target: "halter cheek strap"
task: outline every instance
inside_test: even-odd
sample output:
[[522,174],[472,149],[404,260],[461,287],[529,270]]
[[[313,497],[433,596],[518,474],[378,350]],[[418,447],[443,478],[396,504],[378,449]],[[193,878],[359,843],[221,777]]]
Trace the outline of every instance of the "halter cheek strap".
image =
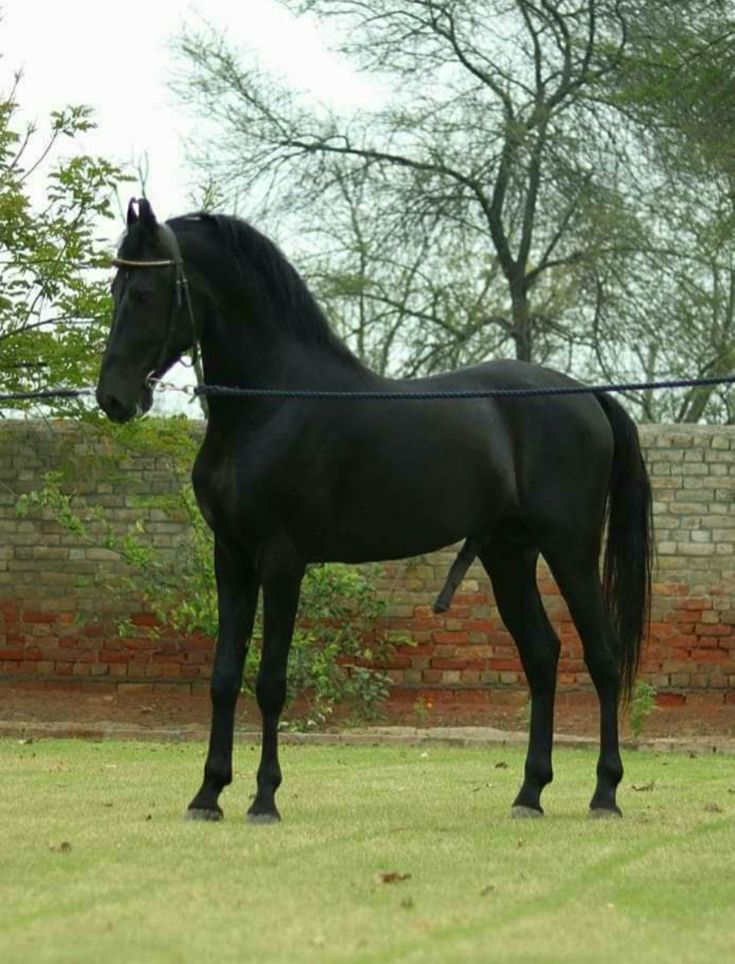
[[188,282],[184,267],[183,259],[178,241],[172,228],[165,222],[158,225],[161,233],[171,254],[171,259],[149,260],[135,260],[116,258],[112,260],[112,265],[118,268],[152,268],[175,267],[175,291],[174,302],[165,337],[156,367],[149,375],[146,381],[156,374],[165,363],[173,333],[176,312],[185,306],[191,330],[192,340],[192,363],[195,364],[198,358],[198,344],[196,327]]

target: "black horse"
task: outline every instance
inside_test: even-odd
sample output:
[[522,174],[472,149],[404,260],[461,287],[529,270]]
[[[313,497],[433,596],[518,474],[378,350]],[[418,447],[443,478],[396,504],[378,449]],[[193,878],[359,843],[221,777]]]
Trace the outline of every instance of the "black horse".
[[[206,435],[192,473],[200,509],[213,531],[220,625],[211,683],[212,725],[203,783],[187,810],[191,818],[220,819],[219,794],[231,781],[234,712],[260,587],[264,597],[264,640],[255,693],[263,720],[262,755],[249,820],[262,823],[280,819],[274,798],[281,781],[277,747],[279,717],[285,701],[287,663],[302,576],[307,562],[384,560],[423,554],[467,538],[438,604],[443,609],[475,553],[489,575],[502,617],[518,647],[533,699],[524,779],[512,812],[539,816],[541,790],[550,782],[556,668],[560,645],[544,610],[536,584],[537,559],[543,554],[569,607],[601,705],[600,753],[591,814],[619,814],[615,792],[623,773],[618,744],[617,701],[632,688],[648,616],[652,530],[650,486],[634,424],[619,404],[607,396],[590,394],[555,397],[361,401],[210,397]],[[159,225],[147,200],[130,203],[127,230],[115,261],[114,316],[97,389],[98,402],[111,419],[122,423],[151,406],[151,382],[198,342],[207,385],[351,391],[483,390],[575,385],[564,375],[530,364],[504,360],[415,381],[389,380],[372,373],[336,338],[300,276],[272,243],[241,219],[197,213]],[[598,561],[606,522],[608,533],[601,581]]]

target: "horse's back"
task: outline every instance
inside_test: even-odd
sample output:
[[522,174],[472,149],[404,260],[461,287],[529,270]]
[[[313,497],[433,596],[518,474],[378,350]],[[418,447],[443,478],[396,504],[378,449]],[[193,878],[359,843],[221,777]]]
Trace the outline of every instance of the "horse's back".
[[[600,521],[603,512],[614,451],[614,439],[609,419],[594,393],[566,394],[541,394],[550,390],[580,387],[580,383],[561,373],[538,365],[512,360],[488,362],[457,371],[402,384],[417,390],[462,391],[522,390],[524,394],[476,399],[476,412],[486,414],[477,418],[476,427],[491,434],[486,443],[487,457],[507,488],[508,513],[529,521],[530,525],[554,525],[557,520],[584,517]],[[450,411],[458,403],[448,400],[442,403],[448,406],[460,437],[468,431],[462,420],[462,410]]]

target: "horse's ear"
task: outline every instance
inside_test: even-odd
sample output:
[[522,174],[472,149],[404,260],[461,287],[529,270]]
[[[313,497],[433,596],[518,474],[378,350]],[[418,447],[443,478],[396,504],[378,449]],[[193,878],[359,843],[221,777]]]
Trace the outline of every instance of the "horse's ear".
[[138,214],[136,208],[136,203],[137,203],[135,198],[131,198],[128,205],[127,212],[127,225],[129,229],[132,225],[138,220]]
[[156,228],[158,223],[155,215],[149,201],[145,198],[140,198],[138,201],[138,209],[141,222],[148,228]]

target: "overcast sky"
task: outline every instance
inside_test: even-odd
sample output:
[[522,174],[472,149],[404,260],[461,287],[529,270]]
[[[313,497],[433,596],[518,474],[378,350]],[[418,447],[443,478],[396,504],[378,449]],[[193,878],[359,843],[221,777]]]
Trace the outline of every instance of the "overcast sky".
[[[129,0],[119,3],[87,0],[0,0],[0,85],[7,90],[17,69],[24,74],[18,97],[25,119],[35,119],[42,127],[50,111],[75,102],[93,106],[98,129],[78,141],[74,150],[100,154],[125,166],[148,156],[148,193],[160,217],[168,217],[191,209],[192,174],[187,171],[181,138],[192,131],[192,123],[167,86],[174,70],[170,44],[185,22],[193,26],[205,22],[226,31],[231,43],[253,51],[263,63],[286,75],[291,83],[338,107],[350,108],[374,97],[374,90],[325,46],[325,32],[313,21],[298,21],[276,0]],[[109,236],[120,233],[117,224]]]

